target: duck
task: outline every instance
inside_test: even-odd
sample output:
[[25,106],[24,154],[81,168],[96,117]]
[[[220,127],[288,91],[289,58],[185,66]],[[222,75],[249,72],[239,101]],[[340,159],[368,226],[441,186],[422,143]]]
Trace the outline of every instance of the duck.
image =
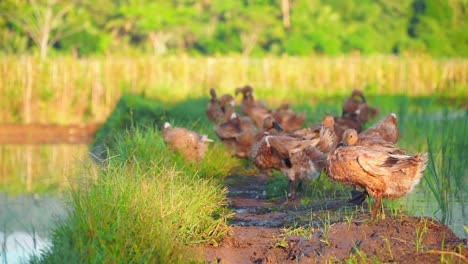
[[264,102],[254,99],[253,94],[253,88],[247,85],[241,88],[237,88],[235,91],[235,95],[242,93],[243,97],[241,105],[241,109],[243,113],[251,118],[254,122],[258,129],[262,129],[263,121],[265,118],[271,115],[271,111],[269,110]]
[[205,156],[206,152],[208,148],[208,143],[213,142],[213,140],[209,139],[207,135],[201,135],[196,132],[180,127],[171,127],[170,122],[165,122],[163,131],[162,136],[164,141],[170,150],[178,152],[188,161],[194,161],[199,162],[203,160]]
[[210,91],[211,98],[207,105],[206,114],[209,120],[216,124],[223,122],[228,120],[234,110],[235,105],[235,101],[232,95],[228,94],[223,95],[218,100],[217,94],[214,88],[211,88]]
[[253,94],[253,87],[249,85],[246,85],[243,87],[236,88],[235,93],[236,97],[240,92],[243,96],[242,103],[241,107],[243,112],[247,115],[248,109],[248,108],[252,107],[261,108],[268,110],[268,108],[265,102],[260,100],[255,100]]
[[[296,199],[296,185],[300,185],[304,181],[310,181],[318,178],[325,165],[325,160],[328,153],[319,148],[327,144],[323,142],[329,142],[329,144],[334,145],[334,138],[331,130],[324,126],[318,131],[319,137],[308,138],[292,133],[287,133],[280,129],[275,129],[270,133],[267,129],[258,135],[258,139],[253,148],[251,154],[252,161],[259,169],[275,169],[282,172],[288,179],[288,197],[292,200]],[[267,128],[273,119],[266,119],[265,125]],[[330,150],[329,147],[324,149]],[[274,126],[281,128],[280,126]]]
[[348,129],[354,129],[359,132],[358,133],[362,131],[363,129],[363,123],[356,114],[351,114],[346,116],[334,117],[334,124],[335,132],[338,137],[341,141],[344,131]]
[[351,96],[346,99],[343,104],[342,113],[342,117],[356,116],[362,123],[366,123],[372,120],[378,113],[378,108],[370,107],[367,103],[366,99],[362,90],[354,89],[351,94]]
[[[407,154],[406,150],[396,147],[395,143],[396,144],[399,138],[399,130],[397,125],[397,121],[396,114],[391,113],[375,124],[357,135],[352,134],[355,133],[350,131],[345,135],[343,133],[343,141],[345,137],[349,139],[350,138],[356,137],[358,142],[355,144],[372,148],[385,149],[390,153],[395,154]],[[347,202],[356,205],[361,205],[365,200],[367,196],[367,192],[361,192],[357,191],[355,185],[352,191],[351,189],[352,198]]]
[[367,103],[363,91],[358,89],[354,89],[351,94],[350,97],[346,98],[343,104],[342,112],[342,116],[347,116],[351,114],[355,114],[357,110],[358,110],[360,105],[365,104]]
[[232,153],[235,157],[246,159],[244,158],[248,158],[257,133],[257,130],[253,122],[247,117],[241,117],[235,112],[233,112],[229,120],[219,124],[215,126],[215,132],[217,135]]
[[316,146],[317,143],[313,140],[307,140],[284,136],[266,136],[265,140],[274,154],[279,156],[284,161],[283,165],[279,169],[288,180],[288,196],[291,200],[295,200],[297,198],[296,193],[297,186],[302,184],[305,181],[311,181],[317,179],[325,166],[326,154],[320,151]]
[[280,125],[284,128],[286,132],[292,132],[298,130],[302,128],[304,124],[306,116],[304,113],[296,113],[291,109],[290,104],[285,103],[280,105],[277,109],[275,109],[272,113],[273,118],[277,120]]
[[396,154],[389,152],[387,148],[379,148],[377,145],[372,147],[357,145],[358,141],[357,131],[351,129],[344,131],[343,142],[344,144],[328,155],[326,162],[326,172],[329,177],[334,180],[341,183],[350,184],[364,188],[368,194],[374,197],[376,201],[372,213],[372,218],[376,217],[381,204],[381,199],[396,199],[404,196],[411,192],[423,176],[423,172],[427,166],[428,158],[428,153],[411,155],[405,154]]
[[359,134],[359,143],[366,141],[385,141],[390,142],[396,144],[399,139],[399,130],[397,122],[397,117],[395,113],[390,113],[378,122],[364,131]]
[[[336,132],[335,118],[331,115],[326,114],[322,120],[319,124],[311,126],[311,129],[315,138],[319,137],[320,141],[318,145],[319,150],[326,153],[329,153],[335,149],[339,143],[340,139]],[[327,136],[324,135],[327,134]],[[294,132],[297,133],[299,132]]]

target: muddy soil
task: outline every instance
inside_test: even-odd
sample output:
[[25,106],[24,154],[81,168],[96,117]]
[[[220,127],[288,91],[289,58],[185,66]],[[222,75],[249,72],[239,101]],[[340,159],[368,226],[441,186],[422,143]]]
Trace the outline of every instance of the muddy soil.
[[371,220],[366,205],[360,207],[352,206],[346,203],[346,198],[337,198],[333,200],[315,200],[306,204],[299,199],[294,202],[275,199],[267,199],[265,188],[268,176],[231,176],[226,179],[226,185],[229,190],[230,207],[235,214],[230,224],[230,234],[218,245],[206,245],[196,248],[202,255],[204,260],[211,263],[312,263],[343,262],[352,260],[356,263],[388,262],[409,263],[468,263],[468,251],[465,239],[460,239],[446,226],[431,218],[409,216],[387,212],[385,218],[381,217],[377,220]]

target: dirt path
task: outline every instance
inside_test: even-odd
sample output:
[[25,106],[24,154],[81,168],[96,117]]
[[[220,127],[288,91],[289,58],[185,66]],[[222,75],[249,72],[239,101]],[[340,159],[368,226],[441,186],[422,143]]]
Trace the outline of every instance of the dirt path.
[[318,200],[304,205],[299,201],[294,202],[278,201],[274,202],[266,198],[265,186],[268,178],[263,176],[231,176],[226,179],[232,209],[235,213],[231,223],[231,233],[219,246],[209,245],[199,248],[206,261],[213,263],[321,263],[352,260],[359,263],[376,261],[406,263],[437,263],[443,261],[450,263],[468,263],[468,252],[465,241],[459,239],[449,228],[430,218],[419,218],[402,215],[392,216],[388,212],[386,218],[375,221],[369,220],[369,214],[356,207],[347,205],[343,199],[323,201]]

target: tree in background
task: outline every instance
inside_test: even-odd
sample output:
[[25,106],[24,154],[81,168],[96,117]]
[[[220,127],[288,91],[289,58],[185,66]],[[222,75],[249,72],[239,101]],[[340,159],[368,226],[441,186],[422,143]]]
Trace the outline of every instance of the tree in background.
[[123,54],[127,55],[150,54],[158,55],[180,53],[208,55],[225,54],[242,54],[246,56],[281,55],[306,56],[312,54],[336,55],[350,53],[381,54],[427,53],[436,56],[468,56],[468,4],[467,0],[306,0],[104,0],[97,1],[85,0],[2,0],[0,4],[0,54],[20,53],[37,49],[42,57],[46,57],[49,51],[86,56],[96,54]]
[[26,1],[7,1],[2,4],[2,14],[13,24],[17,27],[33,41],[40,51],[41,58],[46,58],[50,48],[62,39],[78,32],[83,29],[83,24],[86,21],[73,21],[73,17],[78,8],[78,1],[42,0],[28,0]]

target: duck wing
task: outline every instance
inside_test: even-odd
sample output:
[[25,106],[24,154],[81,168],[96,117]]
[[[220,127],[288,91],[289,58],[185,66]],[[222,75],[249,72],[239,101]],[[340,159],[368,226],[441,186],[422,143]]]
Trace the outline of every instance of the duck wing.
[[390,175],[393,168],[388,166],[388,161],[389,156],[386,152],[367,150],[369,151],[362,152],[357,158],[358,163],[364,171],[373,176],[382,177]]
[[375,139],[377,140],[365,138],[361,140],[360,139],[359,145],[386,152],[390,154],[407,154],[407,150],[399,148],[394,143],[387,141],[381,140]]
[[291,157],[291,153],[294,153],[302,151],[307,148],[316,144],[315,140],[307,140],[299,139],[294,137],[286,136],[266,136],[266,140],[273,152],[278,154],[282,159]]

